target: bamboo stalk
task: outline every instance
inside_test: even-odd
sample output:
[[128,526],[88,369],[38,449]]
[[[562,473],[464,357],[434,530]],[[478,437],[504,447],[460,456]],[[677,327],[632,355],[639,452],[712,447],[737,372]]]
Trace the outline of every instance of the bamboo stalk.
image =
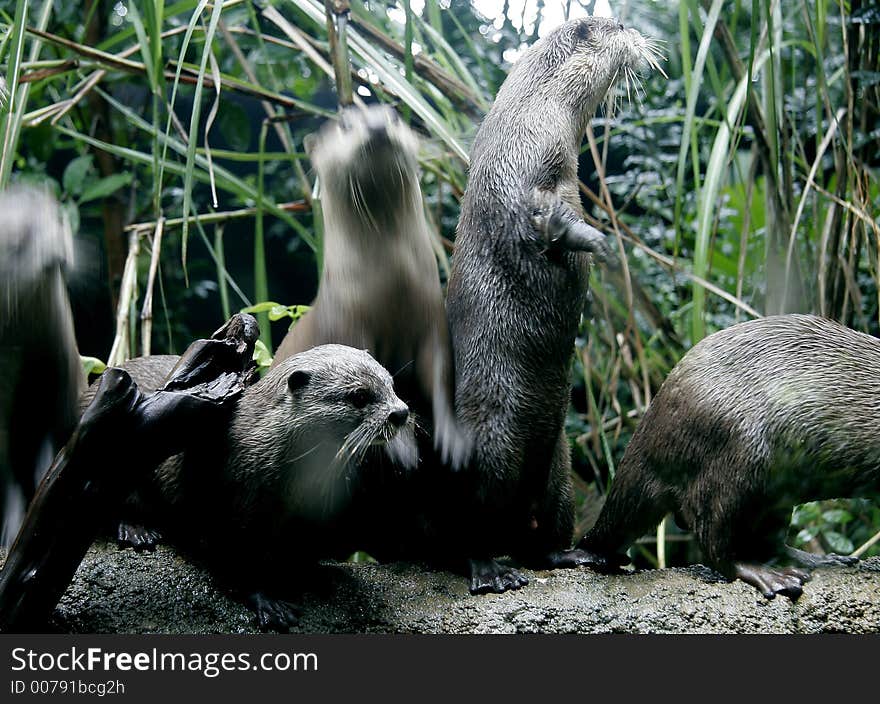
[[[255,216],[259,210],[255,206],[236,210],[207,213],[187,217],[163,218],[165,228],[181,227],[185,218],[191,224],[198,222],[202,224],[208,224],[225,222],[229,220]],[[305,201],[296,201],[278,204],[276,208],[288,212],[307,212],[309,208]],[[158,224],[157,220],[127,225],[124,229],[128,232],[133,231],[137,232],[155,230]]]
[[338,101],[340,108],[353,104],[353,95],[351,79],[351,66],[346,35],[348,16],[350,9],[348,0],[324,0],[328,38],[335,77]]
[[129,336],[129,313],[131,305],[136,298],[137,280],[137,260],[139,252],[139,236],[135,231],[129,234],[129,246],[121,283],[116,318],[116,332],[107,363],[107,367],[118,366],[130,357]]
[[149,356],[151,352],[151,342],[153,315],[153,290],[160,259],[162,238],[164,227],[164,218],[160,218],[157,223],[153,237],[151,258],[143,305],[141,315],[141,334],[142,356]]

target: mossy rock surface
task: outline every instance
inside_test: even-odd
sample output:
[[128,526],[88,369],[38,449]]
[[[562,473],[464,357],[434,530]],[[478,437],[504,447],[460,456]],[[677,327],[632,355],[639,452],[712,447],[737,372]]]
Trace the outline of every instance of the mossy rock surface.
[[[725,583],[703,566],[604,576],[585,569],[527,573],[531,583],[519,592],[475,597],[468,594],[464,577],[411,564],[322,564],[303,587],[300,632],[532,633],[755,633],[880,632],[880,558],[870,558],[855,566],[817,569],[797,604],[781,597],[768,602],[752,588],[740,582]],[[250,612],[214,581],[207,572],[164,545],[151,554],[118,549],[112,544],[98,543],[91,548],[55,612],[51,629],[66,632],[246,633],[255,631]]]

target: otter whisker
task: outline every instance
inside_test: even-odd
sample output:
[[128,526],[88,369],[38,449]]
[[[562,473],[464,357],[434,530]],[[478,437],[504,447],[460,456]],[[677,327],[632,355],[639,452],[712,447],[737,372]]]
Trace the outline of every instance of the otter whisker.
[[392,374],[392,378],[396,378],[402,372],[415,363],[415,359],[411,359],[402,366],[395,372]]
[[310,449],[291,459],[290,462],[291,464],[297,462],[311,454],[315,452],[323,443],[323,441],[319,441],[317,444]]

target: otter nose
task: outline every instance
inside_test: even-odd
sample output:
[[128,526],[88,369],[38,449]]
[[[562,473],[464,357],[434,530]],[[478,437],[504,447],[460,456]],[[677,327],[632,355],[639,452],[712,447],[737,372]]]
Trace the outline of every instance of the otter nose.
[[395,427],[400,428],[407,422],[409,415],[409,409],[404,405],[401,406],[390,413],[389,418],[390,421]]

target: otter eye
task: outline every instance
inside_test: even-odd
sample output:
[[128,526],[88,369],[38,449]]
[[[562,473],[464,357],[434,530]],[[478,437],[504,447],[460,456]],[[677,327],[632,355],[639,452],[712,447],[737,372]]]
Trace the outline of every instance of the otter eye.
[[365,388],[361,388],[347,394],[346,398],[348,402],[352,404],[356,408],[361,409],[376,400],[373,392]]
[[590,28],[588,24],[584,22],[577,24],[574,32],[575,38],[579,41],[584,41],[588,39],[590,35]]

